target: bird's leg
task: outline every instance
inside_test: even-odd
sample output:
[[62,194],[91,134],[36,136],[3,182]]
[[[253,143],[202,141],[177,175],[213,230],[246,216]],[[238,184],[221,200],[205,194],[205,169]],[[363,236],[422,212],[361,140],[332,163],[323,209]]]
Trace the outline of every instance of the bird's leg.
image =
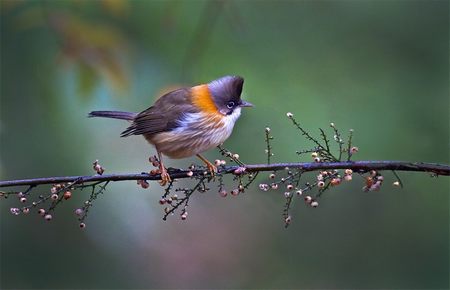
[[217,171],[217,167],[213,164],[210,162],[205,158],[199,154],[196,155],[196,156],[203,161],[206,165],[212,176],[214,176]]
[[171,181],[170,175],[168,174],[167,170],[164,165],[162,159],[162,153],[157,150],[159,161],[159,168],[161,176],[161,180],[159,182],[161,186],[165,186],[167,183]]

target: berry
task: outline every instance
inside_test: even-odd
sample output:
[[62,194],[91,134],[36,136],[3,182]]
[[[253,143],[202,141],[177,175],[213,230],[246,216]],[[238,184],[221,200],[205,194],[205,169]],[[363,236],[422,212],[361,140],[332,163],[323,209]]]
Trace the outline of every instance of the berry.
[[358,152],[359,150],[359,148],[355,146],[354,146],[350,148],[350,153],[353,154]]
[[292,219],[291,216],[287,216],[285,219],[285,224],[287,224],[287,225],[291,223]]
[[304,199],[307,204],[310,204],[312,201],[312,197],[308,195],[309,196],[305,196]]
[[330,183],[332,186],[336,186],[340,184],[341,183],[341,179],[339,178],[333,178],[330,182]]
[[65,200],[67,200],[71,198],[72,194],[70,191],[66,191],[63,196]]

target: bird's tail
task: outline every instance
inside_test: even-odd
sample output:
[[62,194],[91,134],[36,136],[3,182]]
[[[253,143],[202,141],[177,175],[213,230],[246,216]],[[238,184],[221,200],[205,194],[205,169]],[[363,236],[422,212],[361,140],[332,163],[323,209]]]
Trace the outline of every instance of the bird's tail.
[[126,120],[132,121],[137,115],[137,113],[128,112],[116,111],[93,111],[88,114],[88,117],[99,117],[110,118]]

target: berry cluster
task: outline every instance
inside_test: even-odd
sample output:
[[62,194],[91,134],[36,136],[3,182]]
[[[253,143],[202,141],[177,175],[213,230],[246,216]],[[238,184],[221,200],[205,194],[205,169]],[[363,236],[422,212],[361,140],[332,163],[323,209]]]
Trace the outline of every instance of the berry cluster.
[[[51,186],[46,194],[41,194],[34,200],[30,203],[26,203],[31,199],[31,192],[36,187],[35,185],[29,186],[27,190],[16,192],[2,193],[1,197],[7,198],[11,194],[16,195],[20,202],[26,205],[19,207],[11,207],[10,212],[14,215],[25,214],[29,214],[33,209],[37,209],[36,213],[47,221],[51,221],[54,217],[54,212],[57,206],[63,202],[71,199],[74,191],[78,189],[83,189],[88,187],[92,189],[89,199],[84,202],[83,206],[74,210],[75,215],[78,217],[80,228],[86,228],[85,220],[89,210],[98,195],[104,192],[109,181],[95,183],[86,185],[81,182],[81,180],[76,180],[72,182],[54,184]],[[99,163],[97,159],[93,163],[93,169],[97,174],[101,175],[104,173],[104,169]]]
[[[179,210],[180,218],[185,221],[188,216],[188,209],[190,197],[196,192],[209,192],[211,183],[217,181],[219,196],[224,197],[229,195],[234,196],[244,193],[255,180],[260,172],[271,171],[268,176],[268,181],[259,183],[259,188],[263,191],[280,191],[285,201],[283,213],[283,219],[286,227],[293,221],[290,211],[293,200],[300,197],[308,207],[317,208],[321,197],[324,192],[343,183],[352,181],[354,174],[361,176],[364,181],[363,191],[370,192],[379,190],[383,184],[384,178],[377,170],[389,170],[379,165],[373,167],[361,165],[366,162],[354,162],[350,160],[360,149],[353,145],[353,130],[349,130],[347,138],[343,137],[334,123],[330,123],[331,135],[319,127],[320,135],[318,139],[302,127],[291,112],[287,116],[299,133],[313,144],[312,148],[295,151],[298,156],[310,155],[308,162],[270,164],[274,155],[272,144],[274,138],[269,127],[265,127],[265,153],[267,157],[267,165],[247,165],[242,162],[239,155],[219,146],[219,151],[226,160],[216,159],[213,166],[206,167],[192,164],[187,170],[168,168],[169,172],[173,178],[166,186],[159,202],[163,206],[164,220]],[[46,183],[19,183],[30,185],[25,191],[15,192],[0,192],[0,198],[7,198],[11,195],[16,195],[19,202],[26,205],[19,207],[13,207],[9,209],[12,215],[28,214],[35,208],[38,214],[48,221],[53,220],[55,208],[60,204],[72,198],[73,192],[78,189],[91,188],[89,197],[82,206],[74,210],[81,228],[86,228],[85,220],[94,202],[100,194],[104,193],[109,182],[119,180],[136,180],[138,186],[147,190],[150,186],[149,180],[158,180],[161,173],[160,167],[161,163],[155,155],[148,160],[155,168],[148,173],[119,175],[115,174],[103,175],[105,169],[100,165],[98,159],[93,162],[92,167],[96,175],[88,176],[44,178]],[[30,195],[31,191],[40,184],[46,184],[50,182],[58,182],[49,188],[47,193],[41,194],[33,201]],[[192,185],[185,187],[176,187],[177,178],[187,178],[192,181]],[[396,186],[403,186],[396,172],[400,168],[396,165],[391,169],[397,180],[392,184]],[[224,179],[226,174],[230,174],[233,180],[231,189],[226,189]],[[404,170],[416,169],[417,164],[407,164]],[[313,178],[304,176],[306,172],[317,172]],[[446,174],[439,167],[436,174]],[[238,166],[226,166],[227,162],[234,163]],[[215,166],[218,171],[213,174],[211,170]]]
[[[258,173],[247,173],[246,171],[245,164],[238,158],[240,158],[239,154],[230,151],[218,145],[219,150],[224,157],[228,158],[230,162],[234,162],[240,166],[233,170],[233,179],[237,185],[234,189],[227,191],[225,188],[224,177],[227,161],[219,159],[214,160],[214,165],[218,168],[218,172],[213,176],[211,176],[206,167],[192,164],[188,167],[187,176],[191,179],[195,181],[194,185],[191,187],[174,188],[174,184],[176,183],[176,179],[172,180],[167,186],[164,193],[159,201],[160,205],[164,206],[164,213],[163,220],[167,219],[169,215],[173,215],[180,207],[180,217],[182,220],[186,220],[188,216],[188,212],[189,200],[193,193],[198,192],[203,193],[210,190],[208,184],[214,180],[218,180],[218,192],[221,197],[225,197],[229,195],[236,196],[245,191],[255,179]],[[150,160],[154,166],[160,166],[155,156],[150,159]],[[244,182],[246,176],[248,180]]]
[[[292,217],[289,213],[294,196],[300,197],[301,195],[305,204],[312,208],[317,208],[319,205],[319,200],[323,193],[333,187],[339,186],[344,181],[349,182],[353,180],[353,170],[349,168],[341,170],[333,169],[319,170],[313,181],[309,182],[301,182],[304,171],[300,168],[291,169],[287,167],[283,171],[279,170],[270,173],[268,177],[269,182],[259,184],[260,190],[265,191],[273,190],[281,192],[286,201],[283,212],[283,217],[286,228],[292,221]],[[309,132],[305,130],[295,118],[293,114],[289,112],[286,115],[303,136],[314,144],[313,148],[304,150],[296,151],[299,156],[308,153],[314,163],[321,163],[325,165],[331,162],[344,162],[344,153],[346,156],[345,161],[351,163],[351,157],[359,151],[359,148],[352,144],[353,130],[349,130],[347,142],[344,142],[342,135],[334,123],[330,123],[335,146],[333,147],[325,131],[320,128],[320,138],[313,137]],[[371,170],[366,177],[364,171],[358,171],[357,174],[363,177],[365,184],[362,191],[375,191],[380,190],[384,177],[375,170]],[[270,134],[271,130],[267,127],[265,130],[265,136],[267,160],[269,165],[270,159],[273,155],[271,143],[270,143],[273,138]],[[401,186],[401,181],[395,181],[394,186]],[[318,190],[313,194],[313,189]],[[277,175],[282,175],[278,179]]]

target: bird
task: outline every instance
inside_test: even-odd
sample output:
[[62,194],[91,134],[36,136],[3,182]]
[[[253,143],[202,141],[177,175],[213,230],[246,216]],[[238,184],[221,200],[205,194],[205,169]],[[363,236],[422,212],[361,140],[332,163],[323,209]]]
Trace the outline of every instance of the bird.
[[139,113],[119,111],[91,111],[87,117],[98,117],[119,119],[132,122],[121,134],[121,138],[136,135],[142,135],[146,141],[155,147],[159,161],[159,170],[161,177],[160,183],[162,187],[172,180],[164,164],[162,154],[172,159],[179,159],[196,156],[205,163],[212,176],[217,172],[217,167],[200,154],[220,145],[231,136],[235,124],[241,114],[241,108],[254,106],[241,98],[244,81],[243,77],[227,75],[205,84],[182,88],[166,93],[157,99],[152,106]]

